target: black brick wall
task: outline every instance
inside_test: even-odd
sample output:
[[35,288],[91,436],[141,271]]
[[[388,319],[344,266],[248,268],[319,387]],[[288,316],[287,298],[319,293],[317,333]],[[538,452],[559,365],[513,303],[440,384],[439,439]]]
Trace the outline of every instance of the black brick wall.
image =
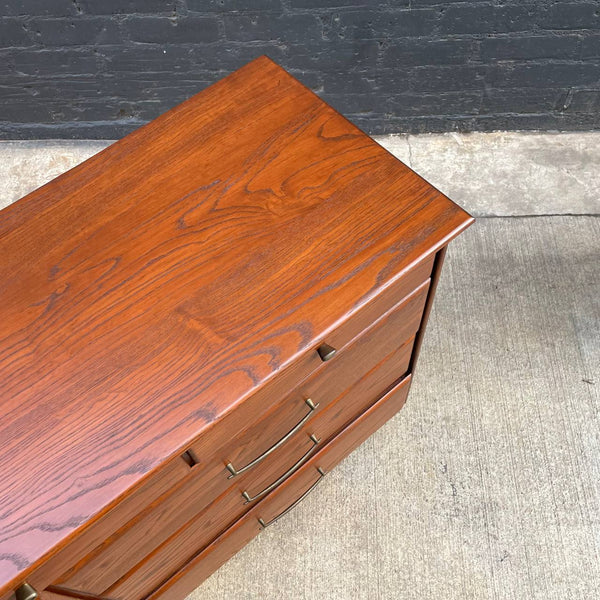
[[510,129],[548,129],[571,130],[600,128],[600,0],[250,0],[0,0],[0,138],[117,138],[197,92],[258,55],[267,54],[369,133]]

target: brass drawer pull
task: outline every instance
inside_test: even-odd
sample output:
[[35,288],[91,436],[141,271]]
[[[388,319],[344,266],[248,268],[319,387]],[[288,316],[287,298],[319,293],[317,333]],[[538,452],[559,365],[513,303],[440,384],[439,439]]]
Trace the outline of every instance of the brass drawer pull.
[[270,454],[279,448],[299,430],[311,417],[319,406],[319,404],[314,404],[312,400],[309,398],[304,401],[308,406],[310,410],[301,420],[298,424],[294,426],[291,430],[272,446],[261,455],[245,466],[237,470],[231,462],[226,465],[227,470],[232,474],[227,478],[230,479],[248,470],[260,462]]
[[15,596],[17,600],[36,600],[40,597],[36,590],[28,583],[23,583],[16,591]]
[[326,473],[321,467],[317,467],[317,472],[318,470],[320,476],[318,480],[291,505],[276,517],[267,523],[261,518],[257,519],[262,527],[265,528],[273,524],[277,521],[282,517],[292,510],[314,490],[324,478]]
[[311,456],[316,450],[321,440],[317,439],[315,435],[310,435],[310,439],[313,443],[310,449],[301,457],[299,461],[295,464],[285,473],[274,482],[253,497],[250,496],[246,490],[242,494],[245,500],[244,504],[247,504],[256,500],[267,494],[277,487],[298,470]]

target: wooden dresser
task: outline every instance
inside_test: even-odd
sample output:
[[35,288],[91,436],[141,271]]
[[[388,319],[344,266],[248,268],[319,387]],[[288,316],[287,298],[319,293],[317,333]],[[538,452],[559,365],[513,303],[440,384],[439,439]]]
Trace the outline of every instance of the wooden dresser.
[[402,407],[406,399],[447,244],[472,222],[472,218],[266,57],[253,62],[0,212],[0,599],[181,599],[263,529],[294,507],[334,466]]

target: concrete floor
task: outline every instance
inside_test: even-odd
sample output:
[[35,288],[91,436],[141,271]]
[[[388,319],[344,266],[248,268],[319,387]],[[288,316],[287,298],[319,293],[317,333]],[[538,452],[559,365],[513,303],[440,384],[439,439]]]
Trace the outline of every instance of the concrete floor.
[[[600,133],[567,134],[497,133],[461,135],[393,136],[377,140],[481,219],[451,246],[409,402],[403,411],[343,462],[303,504],[261,535],[193,593],[188,600],[317,600],[418,600],[492,599],[589,600],[600,597],[600,224]],[[0,207],[103,147],[99,142],[4,143],[0,143]]]

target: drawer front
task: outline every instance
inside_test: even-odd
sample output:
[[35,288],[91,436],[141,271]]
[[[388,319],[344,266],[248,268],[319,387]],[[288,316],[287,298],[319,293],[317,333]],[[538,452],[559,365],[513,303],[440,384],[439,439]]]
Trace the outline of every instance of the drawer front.
[[81,557],[86,557],[93,550],[104,545],[117,528],[117,523],[128,523],[138,515],[141,507],[151,504],[174,488],[188,480],[192,473],[189,466],[182,457],[176,457],[154,474],[149,477],[138,489],[134,491],[115,507],[102,516],[68,545],[43,564],[33,573],[27,579],[35,589],[44,589],[56,579],[57,573],[63,573],[74,566]]
[[[394,357],[388,357],[380,368],[388,370],[392,364],[395,371],[388,377],[387,384],[378,388],[378,395],[365,396],[364,391],[375,386],[371,381],[381,382],[381,376],[373,373],[358,382],[356,391],[350,390],[318,416],[312,425],[306,425],[304,430],[286,450],[285,456],[281,457],[275,463],[275,457],[269,457],[269,464],[265,466],[264,476],[255,483],[233,485],[215,501],[210,504],[174,535],[164,542],[158,552],[152,554],[138,565],[120,581],[104,591],[104,595],[114,598],[136,597],[151,590],[172,573],[174,569],[184,564],[190,556],[208,544],[259,501],[262,496],[252,501],[252,496],[286,480],[307,461],[309,457],[325,446],[326,442],[348,422],[359,416],[364,409],[373,404],[390,383],[398,379],[398,374],[405,372],[409,364],[413,341],[401,347]],[[321,440],[318,445],[312,440]],[[244,492],[249,495],[245,499]]]
[[[381,316],[356,338],[340,348],[339,352],[279,403],[265,417],[258,420],[235,437],[235,447],[221,454],[221,463],[233,465],[237,469],[255,461],[266,453],[290,431],[291,425],[299,423],[308,417],[307,422],[312,422],[326,406],[373,368],[394,350],[408,340],[418,329],[421,319],[429,285],[428,279],[400,303],[385,315]],[[306,405],[306,399],[310,399],[318,409],[313,412]],[[290,406],[293,411],[293,419],[289,420]]]
[[[307,433],[312,428],[317,431],[321,445],[364,408],[375,400],[382,391],[407,370],[412,345],[401,346],[418,329],[428,289],[428,280],[358,337],[345,345],[333,359],[324,363],[319,359],[319,368],[298,388],[278,403],[234,440],[234,447],[251,447],[254,452],[264,453],[267,449],[255,440],[264,438],[280,440],[293,430],[293,435],[261,462],[241,475],[230,479],[230,473],[223,466],[231,461],[232,453],[214,456],[208,461],[200,461],[191,469],[192,475],[164,496],[151,503],[86,556],[52,583],[67,588],[117,597],[108,591],[113,584],[142,562],[148,553],[166,540],[176,531],[207,508],[218,498],[221,508],[216,515],[205,514],[206,526],[197,534],[195,542],[209,543],[224,528],[248,509],[240,500],[242,491],[248,492],[252,498],[268,487],[308,452],[314,453],[317,449]],[[388,367],[383,376],[381,372],[375,377],[378,387],[366,376],[386,358]],[[327,409],[343,394],[349,395],[334,413]],[[236,464],[244,464],[245,456],[233,453]],[[293,423],[302,425],[296,431],[289,421],[288,414],[293,414]],[[314,398],[314,409],[306,404],[306,398]],[[202,456],[195,446],[190,453],[195,457]],[[355,383],[362,383],[353,393],[347,393]],[[332,339],[342,339],[333,335]]]
[[251,481],[239,485],[241,500],[247,504],[261,500],[266,490],[274,489],[276,483],[286,479],[286,475],[296,470],[297,466],[303,464],[313,454],[376,401],[388,389],[396,382],[407,374],[414,346],[414,338],[412,338],[389,354],[374,368],[369,371],[349,388],[345,390],[317,416],[313,422],[306,424],[298,435],[278,457],[278,463],[266,465],[265,471]]
[[217,538],[214,542],[197,554],[174,574],[148,596],[146,600],[182,600],[216,570],[243,547],[263,529],[261,522],[267,525],[283,513],[322,479],[321,471],[326,475],[331,469],[382,425],[400,410],[406,400],[410,383],[410,376],[386,394],[337,436],[318,453],[297,473],[274,492],[258,503],[254,508]]
[[[289,394],[307,379],[333,362],[323,363],[316,349],[302,355],[299,360],[251,397],[247,399],[234,411],[222,419],[218,426],[206,432],[189,450],[206,471],[207,484],[215,474],[215,468],[221,471],[221,463],[230,464],[238,471],[253,463],[307,415],[309,409],[302,398],[292,402],[287,401]],[[435,257],[431,256],[419,263],[399,279],[363,306],[349,319],[325,336],[324,342],[338,351],[335,360],[339,359],[351,341],[430,278]]]
[[[317,408],[301,429],[257,467],[236,478],[228,479],[229,473],[223,467],[225,460],[217,461],[213,476],[207,484],[201,465],[192,468],[201,476],[187,480],[168,496],[150,505],[132,521],[111,536],[83,561],[54,583],[58,585],[100,594],[144,559],[150,550],[165,542],[172,534],[206,508],[205,521],[211,523],[195,534],[197,541],[207,543],[232,521],[247,509],[239,500],[243,491],[252,499],[271,486],[305,456],[317,450],[310,436],[323,443],[376,399],[383,390],[407,371],[413,343],[402,343],[418,329],[428,287],[427,281],[397,307],[381,318],[291,395],[288,402],[304,405],[304,398],[313,397]],[[225,500],[214,503],[215,498],[221,498],[228,488],[233,488]]]

